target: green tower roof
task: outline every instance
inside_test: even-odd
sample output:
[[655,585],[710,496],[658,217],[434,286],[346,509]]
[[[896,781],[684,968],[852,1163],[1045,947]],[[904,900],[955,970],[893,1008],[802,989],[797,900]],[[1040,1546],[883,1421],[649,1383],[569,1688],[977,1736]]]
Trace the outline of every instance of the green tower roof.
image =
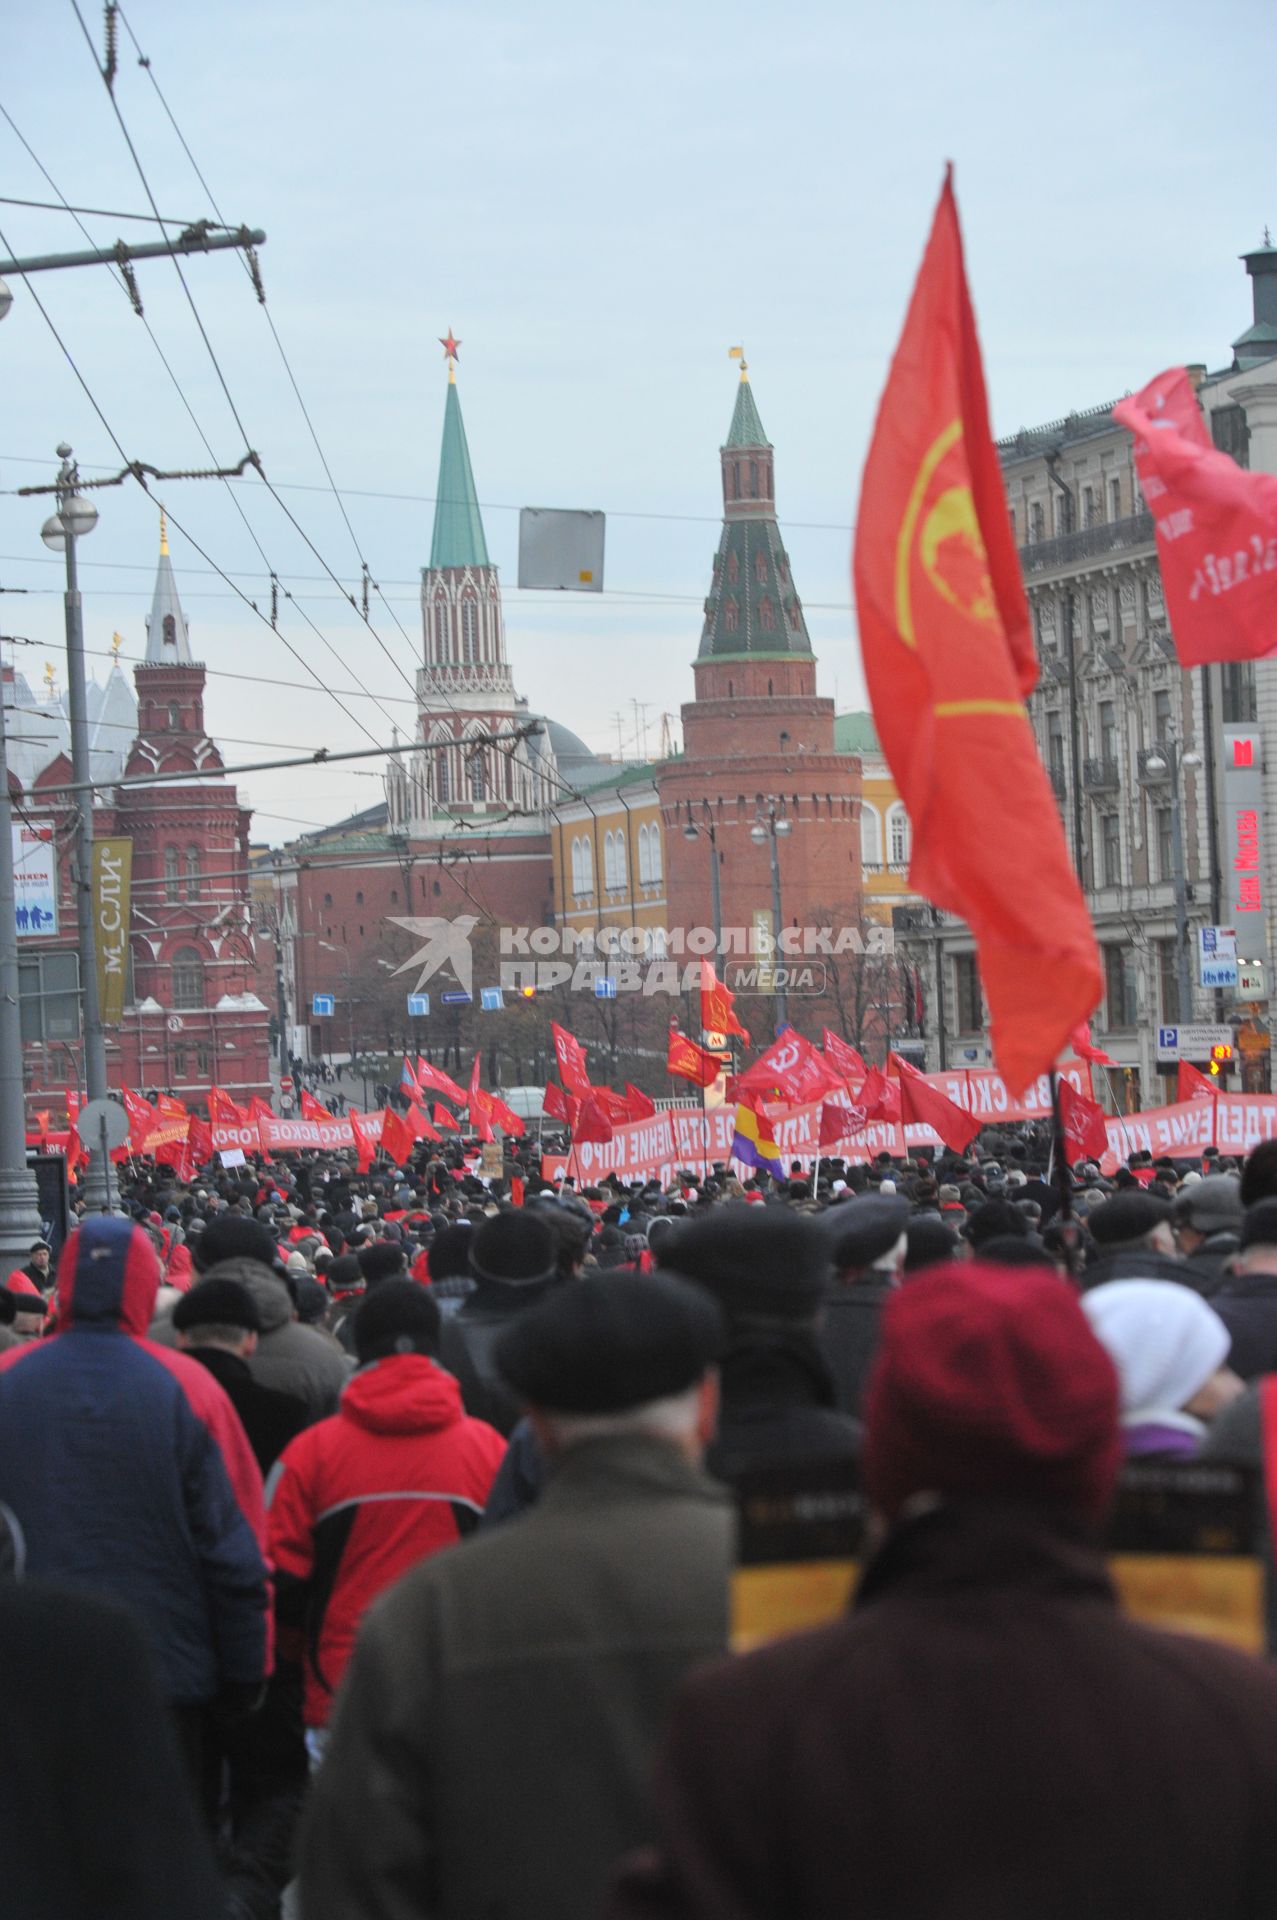
[[451,378],[447,390],[430,564],[431,569],[475,567],[486,567],[490,564],[456,385]]
[[769,446],[754,399],[751,384],[743,375],[738,387],[735,407],[726,445],[733,447],[758,447]]

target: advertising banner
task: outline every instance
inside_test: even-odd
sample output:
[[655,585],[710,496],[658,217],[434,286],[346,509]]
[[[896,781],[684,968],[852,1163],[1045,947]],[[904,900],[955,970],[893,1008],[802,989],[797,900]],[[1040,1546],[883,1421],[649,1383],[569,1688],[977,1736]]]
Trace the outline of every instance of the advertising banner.
[[108,838],[94,841],[92,857],[92,905],[100,1016],[105,1026],[119,1026],[123,1020],[129,944],[132,840],[127,838]]
[[57,932],[57,866],[53,822],[37,821],[14,821],[12,827],[12,851],[14,874],[16,931],[19,938],[47,937]]

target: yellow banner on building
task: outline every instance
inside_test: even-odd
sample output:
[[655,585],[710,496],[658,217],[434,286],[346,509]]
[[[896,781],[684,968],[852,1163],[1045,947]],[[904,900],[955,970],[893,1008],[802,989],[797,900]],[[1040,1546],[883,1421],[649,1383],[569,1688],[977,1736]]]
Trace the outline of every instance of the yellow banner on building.
[[94,841],[92,864],[92,898],[95,954],[101,1022],[115,1027],[122,1023],[129,953],[132,840],[128,838],[109,838]]

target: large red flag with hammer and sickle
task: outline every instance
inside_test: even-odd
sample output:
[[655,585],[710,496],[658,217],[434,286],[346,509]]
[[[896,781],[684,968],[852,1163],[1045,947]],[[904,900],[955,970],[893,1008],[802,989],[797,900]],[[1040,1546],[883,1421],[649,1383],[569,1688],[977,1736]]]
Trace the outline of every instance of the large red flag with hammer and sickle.
[[935,905],[965,918],[975,936],[998,1068],[1015,1094],[1053,1064],[1073,1029],[1101,999],[1102,980],[1094,935],[1024,704],[1038,677],[1027,608],[996,451],[990,435],[982,363],[966,281],[952,177],[948,173],[880,409],[862,481],[852,566],[860,637],[874,718],[886,758],[913,823],[912,886]]

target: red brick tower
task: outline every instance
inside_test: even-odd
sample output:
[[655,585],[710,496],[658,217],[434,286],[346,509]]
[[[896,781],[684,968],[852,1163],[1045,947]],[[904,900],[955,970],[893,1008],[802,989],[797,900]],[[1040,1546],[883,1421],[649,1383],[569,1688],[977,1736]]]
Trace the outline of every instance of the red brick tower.
[[[773,446],[766,440],[744,363],[728,440],[721,450],[724,520],[694,673],[696,697],[682,708],[684,755],[665,763],[657,776],[666,828],[669,928],[711,926],[710,845],[706,828],[713,823],[724,929],[745,929],[772,922],[771,842],[751,838],[751,828],[773,812],[789,825],[778,847],[782,924],[799,928],[833,910],[860,921],[859,761],[834,749],[834,702],[816,694],[816,663],[776,518]],[[694,841],[683,832],[689,823],[701,830]]]

